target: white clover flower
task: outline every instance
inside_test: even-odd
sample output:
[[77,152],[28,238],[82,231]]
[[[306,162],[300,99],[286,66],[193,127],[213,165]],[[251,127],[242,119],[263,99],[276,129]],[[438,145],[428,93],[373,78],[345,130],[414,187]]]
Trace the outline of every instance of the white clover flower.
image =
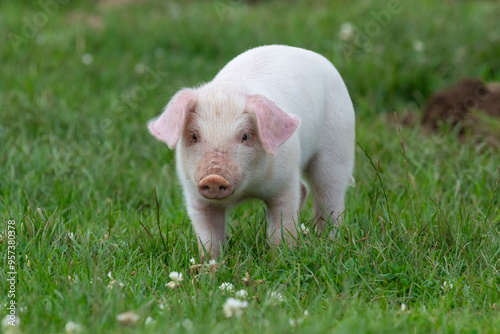
[[147,68],[145,64],[141,63],[138,63],[136,64],[134,69],[136,73],[140,74],[144,74],[145,73]]
[[72,240],[76,239],[74,237],[74,233],[72,232],[67,232],[67,236]]
[[341,24],[339,34],[338,32],[338,37],[342,40],[346,41],[350,40],[354,37],[355,31],[355,27],[352,23],[348,22],[346,22]]
[[191,320],[187,318],[185,319],[181,322],[181,326],[185,328],[187,330],[191,330],[193,326],[193,324]]
[[135,313],[130,311],[128,312],[127,312],[117,315],[117,320],[121,325],[128,326],[132,326],[136,324],[139,321],[140,317]]
[[420,40],[415,40],[412,42],[412,46],[415,51],[419,53],[422,53],[425,49],[425,44]]
[[401,306],[401,311],[406,311],[407,307],[408,306],[404,303],[402,303]]
[[66,323],[65,328],[65,333],[68,334],[74,334],[79,333],[82,331],[82,327],[79,324],[72,321],[70,321]]
[[170,279],[173,279],[171,280],[177,283],[179,283],[183,280],[183,276],[182,273],[176,272],[174,271],[169,274]]
[[3,318],[1,323],[2,331],[5,334],[20,334],[21,332],[19,325],[20,327],[20,319],[18,315],[14,315],[7,315]]
[[450,282],[444,281],[442,285],[441,284],[441,289],[445,292],[446,292],[450,291],[453,287],[453,284]]
[[164,310],[165,306],[163,303],[161,303],[157,306],[162,310]]
[[[120,286],[118,287],[123,288],[125,285],[121,282],[118,281],[113,278],[112,273],[110,270],[107,275],[110,280],[107,287],[111,289],[112,288],[115,286]],[[92,281],[91,282],[92,284]]]
[[196,264],[196,260],[192,257],[189,261],[192,265]]
[[233,298],[228,298],[224,304],[223,307],[223,311],[224,315],[228,318],[235,317],[233,316],[240,317],[244,312],[244,311],[248,306],[248,302]]
[[214,259],[211,259],[208,264],[209,265],[213,266],[218,264],[217,263]]
[[306,309],[303,314],[305,316],[300,318],[294,319],[289,319],[289,325],[292,327],[296,327],[300,325],[305,319],[306,318],[309,316],[309,313]]
[[296,327],[300,325],[303,321],[305,319],[301,318],[297,318],[299,319],[289,319],[289,325],[292,327]]
[[81,56],[81,60],[84,65],[88,65],[92,64],[93,60],[93,56],[91,54],[87,53],[86,53]]
[[117,285],[118,287],[122,288],[126,285],[125,284],[116,280],[112,280],[112,282],[111,280],[107,287],[109,288],[113,288],[112,287]]
[[6,315],[2,320],[1,324],[2,330],[6,333],[8,333],[13,330],[12,329],[13,327],[21,325],[20,324],[20,319],[18,315]]
[[166,282],[166,287],[169,287],[167,288],[173,289],[177,287],[178,286],[180,285],[176,283],[177,282],[171,281],[167,283]]
[[148,316],[145,320],[145,324],[146,326],[151,325],[153,325],[156,321],[150,316]]
[[233,284],[227,282],[223,282],[219,287],[219,289],[224,291],[225,292],[229,292],[233,291],[234,286],[233,285]]
[[309,232],[309,228],[305,226],[306,225],[302,223],[300,227],[300,229],[301,233],[306,234],[310,233]]
[[183,281],[183,277],[182,273],[176,272],[174,271],[169,274],[169,277],[173,280],[165,285],[168,286],[166,287],[173,289],[181,285],[182,279]]
[[243,299],[247,298],[248,294],[246,290],[242,289],[238,291],[235,294],[235,296]]
[[273,291],[273,292],[270,293],[268,299],[270,303],[275,304],[280,303],[284,301],[284,299],[281,293]]

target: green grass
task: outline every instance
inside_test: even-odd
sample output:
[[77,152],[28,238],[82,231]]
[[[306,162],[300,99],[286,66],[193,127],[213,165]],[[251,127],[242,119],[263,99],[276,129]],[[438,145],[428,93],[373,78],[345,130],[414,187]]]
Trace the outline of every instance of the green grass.
[[[82,325],[82,333],[156,333],[201,332],[318,333],[498,333],[500,326],[500,208],[498,151],[475,141],[459,141],[452,130],[433,136],[417,127],[399,129],[391,120],[391,112],[420,111],[431,93],[468,75],[500,81],[498,14],[500,9],[495,2],[404,2],[379,31],[366,36],[366,25],[388,5],[383,1],[361,1],[351,4],[338,1],[269,1],[251,5],[238,1],[141,2],[109,7],[81,1],[58,6],[30,38],[23,37],[23,29],[42,9],[38,3],[11,0],[0,3],[0,35],[5,38],[0,47],[2,74],[0,82],[0,227],[4,233],[0,243],[0,256],[7,269],[8,220],[16,220],[16,300],[21,333],[63,333],[68,320]],[[270,43],[288,44],[316,50],[334,62],[348,85],[357,113],[356,187],[348,189],[346,220],[335,242],[304,234],[294,250],[270,248],[265,239],[265,207],[255,201],[231,210],[228,239],[221,261],[211,270],[191,271],[189,259],[198,257],[196,241],[188,219],[174,169],[173,152],[150,136],[145,126],[179,88],[210,80],[227,61],[250,47]],[[221,309],[229,295],[218,289],[224,281],[248,292],[249,305],[242,317],[226,319]],[[337,34],[343,22],[353,22],[368,44],[341,41]],[[7,270],[0,270],[0,318],[6,315],[8,298]],[[142,317],[135,326],[120,326],[115,316],[128,310]],[[166,287],[171,270],[184,274],[182,286],[173,290]],[[312,228],[309,202],[300,221]],[[21,36],[22,44],[12,47],[9,32]],[[274,291],[282,294],[283,302],[273,303],[269,296]],[[415,39],[426,45],[421,53],[413,49]],[[88,66],[81,61],[87,53],[93,60]],[[299,326],[291,327],[290,319],[303,319]],[[145,326],[145,318],[152,317],[156,323]],[[160,206],[155,205],[155,186]],[[155,219],[159,208],[160,224]]]

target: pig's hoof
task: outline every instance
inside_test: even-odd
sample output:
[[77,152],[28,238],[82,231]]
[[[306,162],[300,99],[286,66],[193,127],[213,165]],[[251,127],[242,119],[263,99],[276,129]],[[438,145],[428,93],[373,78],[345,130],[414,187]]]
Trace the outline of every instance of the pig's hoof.
[[233,187],[231,183],[224,178],[218,175],[214,174],[205,177],[199,182],[198,187],[198,191],[200,195],[208,199],[224,199],[230,196],[233,192]]

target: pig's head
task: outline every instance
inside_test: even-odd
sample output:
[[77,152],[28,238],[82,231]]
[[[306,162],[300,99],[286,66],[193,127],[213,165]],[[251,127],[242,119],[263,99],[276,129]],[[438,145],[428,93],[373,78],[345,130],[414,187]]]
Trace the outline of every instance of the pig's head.
[[183,89],[176,94],[159,117],[149,123],[149,129],[152,135],[164,142],[172,149],[178,145],[182,151],[177,156],[181,158],[180,165],[184,173],[197,189],[200,196],[210,200],[219,200],[229,199],[232,195],[245,193],[245,186],[257,175],[261,174],[263,169],[262,163],[275,155],[277,150],[295,131],[299,122],[296,118],[287,114],[272,101],[261,95],[248,95],[230,86],[223,85],[218,87],[203,87],[197,90]]

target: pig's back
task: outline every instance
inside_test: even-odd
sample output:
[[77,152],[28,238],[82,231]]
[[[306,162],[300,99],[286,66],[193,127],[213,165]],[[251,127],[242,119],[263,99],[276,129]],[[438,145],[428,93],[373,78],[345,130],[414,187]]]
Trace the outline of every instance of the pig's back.
[[320,138],[326,139],[338,129],[344,131],[354,127],[354,110],[346,87],[340,75],[331,62],[324,57],[312,51],[294,47],[278,45],[271,45],[251,49],[233,59],[216,76],[213,81],[234,82],[246,88],[246,94],[261,94],[272,100],[285,111],[298,117],[300,121],[299,128],[297,132],[302,153],[302,165],[306,164],[309,158],[321,147]]
[[345,106],[352,105],[347,89],[340,75],[331,62],[321,55],[311,51],[294,47],[279,45],[271,45],[251,49],[241,54],[232,60],[216,75],[213,82],[234,82],[246,88],[246,94],[261,94],[272,100],[288,113],[296,115],[299,119],[306,118],[313,118],[320,122],[326,108],[328,112],[350,114],[353,110],[338,110],[343,108],[328,108],[327,104],[333,103],[338,106]]
[[312,81],[316,83],[314,88],[317,89],[325,79],[337,77],[342,81],[332,64],[324,57],[311,51],[294,47],[279,45],[272,45],[268,46],[263,46],[251,49],[241,54],[229,62],[217,75],[213,81],[232,81],[244,83],[251,90],[258,90],[265,94],[292,92],[297,91],[304,92],[309,88],[304,86],[305,83]]

